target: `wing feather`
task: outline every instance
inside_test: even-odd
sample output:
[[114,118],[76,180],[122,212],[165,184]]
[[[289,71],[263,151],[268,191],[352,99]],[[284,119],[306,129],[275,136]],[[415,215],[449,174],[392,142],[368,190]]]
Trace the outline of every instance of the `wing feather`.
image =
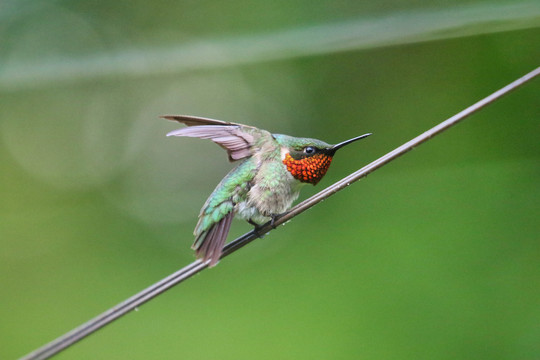
[[211,140],[226,150],[228,153],[230,161],[235,161],[252,155],[252,146],[255,139],[253,133],[255,128],[239,124],[226,122],[218,120],[188,116],[181,115],[179,116],[162,116],[162,118],[178,121],[187,125],[187,128],[180,129],[169,132],[166,136],[179,136],[192,137]]
[[[209,266],[212,267],[216,265],[220,259],[231,224],[231,222],[234,216],[234,212],[232,210],[222,218],[218,223],[214,224],[210,230],[202,235],[204,237],[196,249],[196,256],[204,261],[204,262],[210,260]],[[194,245],[198,242],[197,240]]]
[[166,119],[179,122],[184,124],[188,126],[211,125],[218,125],[229,126],[233,125],[244,126],[244,125],[231,122],[227,122],[225,121],[207,118],[188,115],[164,115],[159,117]]

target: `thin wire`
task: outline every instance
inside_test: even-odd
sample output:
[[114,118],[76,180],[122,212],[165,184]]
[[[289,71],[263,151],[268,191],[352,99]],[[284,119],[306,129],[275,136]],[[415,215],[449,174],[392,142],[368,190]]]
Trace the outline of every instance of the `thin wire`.
[[[224,247],[221,259],[231,254],[255,239],[259,237],[258,233],[264,234],[284,223],[323,200],[362,178],[431,138],[441,133],[462,120],[527,82],[540,75],[540,66],[529,73],[469,107],[383,156],[357,171],[328,187],[292,208],[289,212],[275,219],[273,225],[269,222],[260,227],[257,233],[253,230],[232,241]],[[197,260],[190,264],[87,322],[20,359],[21,360],[29,360],[46,359],[58,353],[134,309],[206,268],[210,260],[204,262]]]

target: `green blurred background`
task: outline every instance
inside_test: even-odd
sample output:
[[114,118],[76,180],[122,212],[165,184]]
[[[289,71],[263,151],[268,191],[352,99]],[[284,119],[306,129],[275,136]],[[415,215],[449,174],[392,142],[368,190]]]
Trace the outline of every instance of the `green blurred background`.
[[[157,117],[168,113],[191,114],[250,124],[278,133],[319,138],[334,143],[370,131],[375,135],[340,152],[325,179],[315,188],[305,188],[304,199],[540,65],[540,3],[536,1],[288,1],[65,1],[10,0],[0,3],[0,359],[15,359],[59,336],[192,261],[192,232],[200,206],[230,167],[224,152],[212,143],[195,139],[165,138],[166,132],[180,127]],[[540,359],[540,80],[536,80],[307,212],[207,270],[60,354],[59,359]],[[229,239],[251,228],[236,220]]]

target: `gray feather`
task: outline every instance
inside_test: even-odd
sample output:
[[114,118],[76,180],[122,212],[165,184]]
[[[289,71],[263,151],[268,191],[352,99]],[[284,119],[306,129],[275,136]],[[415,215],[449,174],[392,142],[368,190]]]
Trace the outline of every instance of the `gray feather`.
[[205,125],[201,126],[194,126],[176,130],[169,132],[166,136],[179,136],[192,137],[211,140],[225,149],[228,153],[230,161],[235,161],[252,155],[251,149],[254,139],[252,135],[242,130],[240,125]]
[[[231,211],[222,219],[217,223],[205,234],[203,234],[204,238],[196,250],[196,256],[204,261],[210,260],[209,266],[212,267],[216,265],[220,259],[225,242],[235,213]],[[201,240],[197,239],[195,243]]]
[[184,124],[188,126],[211,125],[225,125],[223,126],[231,125],[242,125],[240,124],[207,118],[188,115],[165,115],[159,117],[170,120],[177,121]]

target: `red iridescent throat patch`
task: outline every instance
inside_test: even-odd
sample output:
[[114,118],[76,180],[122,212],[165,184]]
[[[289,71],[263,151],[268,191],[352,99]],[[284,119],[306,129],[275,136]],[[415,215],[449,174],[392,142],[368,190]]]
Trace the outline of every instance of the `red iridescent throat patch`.
[[317,154],[303,159],[297,160],[291,157],[289,153],[287,153],[282,163],[287,167],[287,169],[293,176],[293,177],[302,182],[317,184],[326,173],[332,161],[332,157],[325,154]]

